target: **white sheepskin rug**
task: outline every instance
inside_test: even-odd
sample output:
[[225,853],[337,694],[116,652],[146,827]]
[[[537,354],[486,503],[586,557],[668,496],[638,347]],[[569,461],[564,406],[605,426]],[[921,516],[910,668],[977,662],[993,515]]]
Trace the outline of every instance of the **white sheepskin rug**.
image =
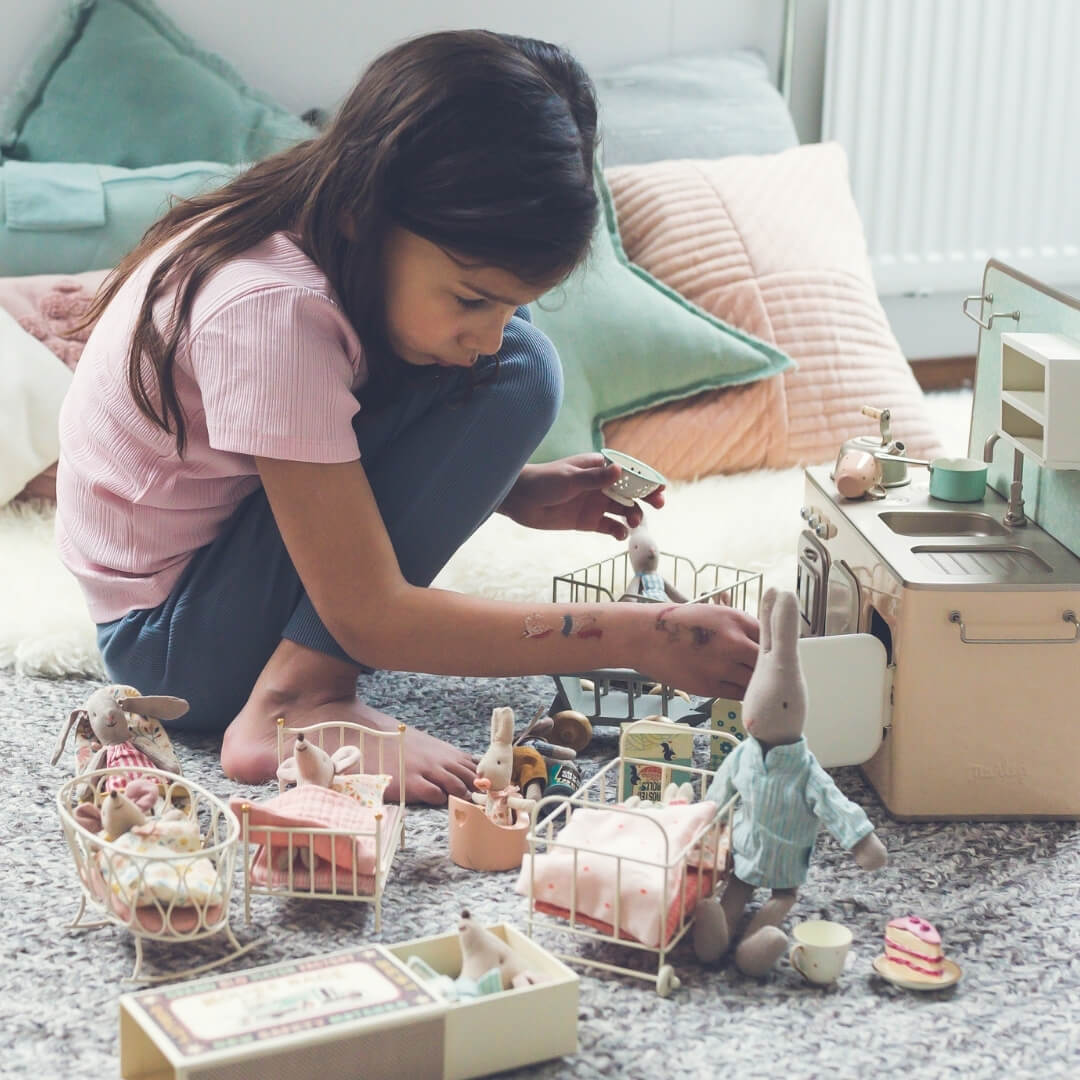
[[[42,502],[12,504],[0,510],[0,666],[24,675],[105,677],[93,629],[78,586],[58,560],[53,541],[53,506]],[[801,468],[714,476],[669,488],[665,509],[649,513],[648,526],[662,550],[684,556],[696,564],[713,562],[764,573],[766,585],[793,586],[804,481]],[[523,528],[496,514],[459,550],[436,581],[436,586],[496,598],[535,601],[551,600],[552,575],[568,573],[621,552],[625,545],[596,534],[540,532]],[[966,454],[971,402],[971,391],[950,391],[926,396],[948,452]]]

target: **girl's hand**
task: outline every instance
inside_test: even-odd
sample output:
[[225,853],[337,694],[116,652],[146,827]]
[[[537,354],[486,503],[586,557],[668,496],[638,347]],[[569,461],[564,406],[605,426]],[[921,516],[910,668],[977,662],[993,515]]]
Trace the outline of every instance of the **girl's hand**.
[[686,603],[682,604],[629,605],[625,607],[646,607],[648,612],[648,624],[644,633],[637,641],[635,652],[640,652],[637,669],[667,684],[704,696],[718,696],[742,700],[758,658],[760,628],[757,618],[738,609],[709,603]]
[[[620,540],[626,539],[631,529],[641,523],[643,515],[640,505],[626,507],[603,494],[603,490],[620,478],[620,466],[607,462],[600,453],[584,453],[541,465],[526,465],[499,510],[520,524],[537,529],[591,531],[610,535]],[[663,486],[642,500],[658,509],[664,505]]]

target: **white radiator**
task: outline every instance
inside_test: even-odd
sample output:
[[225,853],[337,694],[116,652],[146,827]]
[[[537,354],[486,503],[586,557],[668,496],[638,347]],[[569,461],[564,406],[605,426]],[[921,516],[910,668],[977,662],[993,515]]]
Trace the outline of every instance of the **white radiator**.
[[885,296],[912,292],[977,289],[987,257],[995,256],[1040,279],[1057,284],[1080,283],[1080,73],[1076,70],[1080,37],[1080,4],[1073,0],[829,0],[822,137],[842,142],[849,156],[853,192],[864,223],[878,291]]

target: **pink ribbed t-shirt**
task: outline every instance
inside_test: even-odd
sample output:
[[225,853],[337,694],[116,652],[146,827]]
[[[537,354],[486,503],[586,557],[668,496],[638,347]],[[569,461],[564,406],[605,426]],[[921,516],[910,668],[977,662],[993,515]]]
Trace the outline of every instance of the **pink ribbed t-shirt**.
[[177,355],[174,384],[187,421],[187,445],[183,459],[176,452],[175,438],[147,419],[137,408],[127,382],[127,358],[132,329],[152,269],[161,256],[151,257],[130,277],[94,327],[60,414],[60,458],[57,479],[57,539],[62,559],[81,584],[94,622],[108,622],[136,609],[153,608],[166,598],[193,554],[214,539],[240,502],[260,485],[254,456],[323,463],[352,461],[360,457],[351,421],[359,407],[355,394],[367,375],[361,347],[325,276],[286,233],[277,233],[216,271],[195,296],[189,332]]

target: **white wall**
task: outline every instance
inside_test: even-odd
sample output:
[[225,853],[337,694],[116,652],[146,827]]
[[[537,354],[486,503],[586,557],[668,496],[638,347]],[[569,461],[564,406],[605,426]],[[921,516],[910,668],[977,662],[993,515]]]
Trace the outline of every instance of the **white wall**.
[[[297,113],[314,106],[330,107],[347,92],[366,63],[389,44],[419,32],[450,27],[480,26],[547,38],[570,46],[590,70],[598,71],[627,62],[665,55],[753,46],[765,54],[775,75],[780,58],[785,0],[503,0],[307,0],[158,0],[158,5],[194,40],[227,58],[251,85],[267,92]],[[0,96],[10,90],[22,63],[61,9],[63,0],[0,0]],[[797,104],[804,141],[815,139],[820,109],[821,64],[825,0],[803,0],[799,15],[800,55],[794,83],[801,97]]]

